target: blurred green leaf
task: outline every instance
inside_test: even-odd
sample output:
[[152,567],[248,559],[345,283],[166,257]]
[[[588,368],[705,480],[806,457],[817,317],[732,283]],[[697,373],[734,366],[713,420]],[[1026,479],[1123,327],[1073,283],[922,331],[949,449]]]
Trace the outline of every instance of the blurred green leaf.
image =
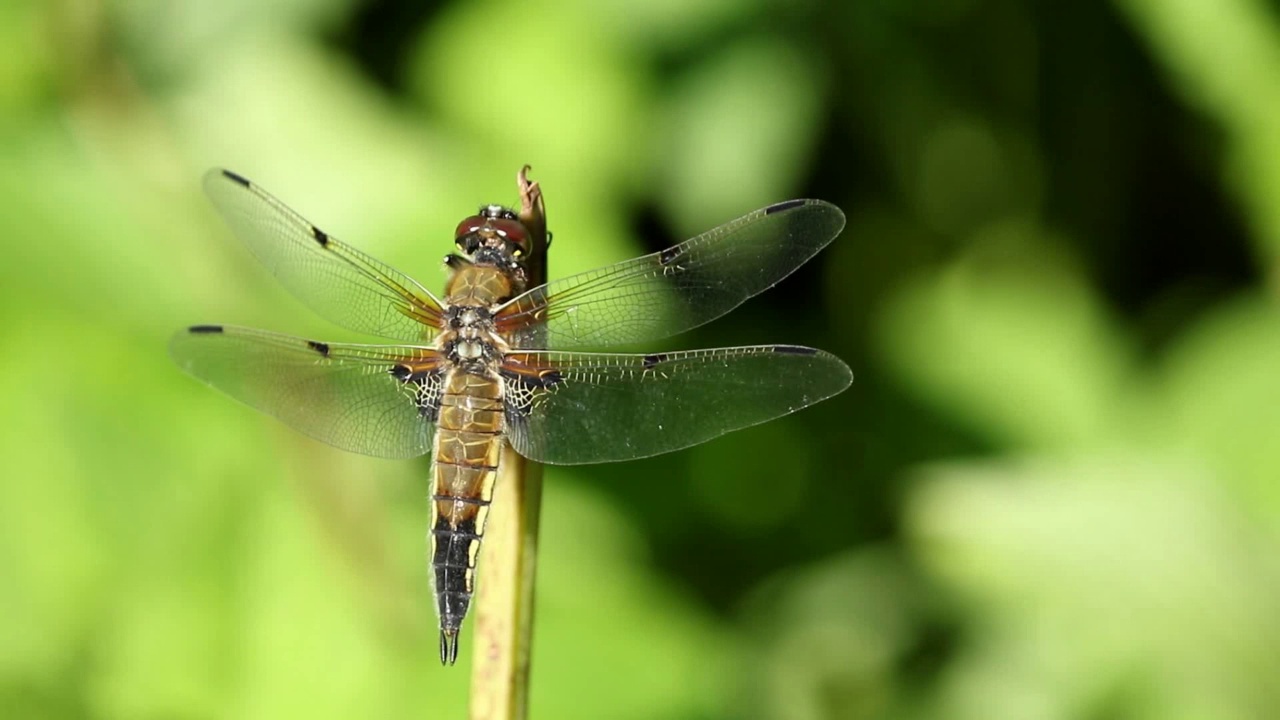
[[1178,445],[1196,451],[1239,495],[1244,507],[1269,522],[1274,530],[1280,526],[1280,447],[1273,441],[1280,426],[1280,357],[1280,315],[1272,301],[1256,298],[1243,298],[1203,319],[1181,339],[1164,363],[1163,376],[1168,411]]
[[972,616],[965,648],[939,700],[938,715],[963,718],[1026,717],[1028,713],[1072,716],[1123,697],[1117,712],[1126,717],[1243,717],[1265,715],[1280,702],[1272,679],[1280,669],[1272,649],[1280,637],[1280,627],[1271,610],[1280,587],[1267,540],[1248,530],[1249,524],[1202,466],[1175,457],[1161,461],[1105,454],[1071,462],[1034,461],[942,465],[928,469],[907,517],[914,543],[925,565],[965,597]]
[[1280,103],[1280,89],[1273,79],[1280,73],[1280,25],[1273,8],[1255,0],[1223,0],[1211,4],[1185,0],[1121,0],[1116,3],[1150,45],[1182,95],[1215,118],[1227,132],[1230,152],[1223,173],[1229,187],[1238,193],[1255,228],[1259,252],[1273,264],[1280,251],[1280,212],[1274,200],[1280,187],[1280,116],[1275,112]]
[[1123,338],[1068,261],[1039,236],[1040,230],[1024,223],[1010,222],[990,228],[975,244],[975,251],[962,261],[932,273],[924,273],[898,293],[886,309],[879,328],[885,366],[951,414],[968,423],[995,442],[1017,448],[1056,450],[1105,446],[1126,434],[1120,424],[1128,419],[1124,405],[1133,393],[1130,359]]
[[10,131],[16,120],[26,117],[46,95],[56,59],[52,48],[44,42],[41,34],[43,19],[38,1],[14,0],[0,6],[0,45],[9,51],[0,54],[0,130]]
[[741,678],[739,717],[785,720],[845,720],[892,716],[889,711],[896,703],[893,678],[896,669],[904,660],[917,640],[920,586],[894,554],[876,549],[827,560],[780,574],[766,582],[745,604],[743,616],[756,650],[747,671]]
[[775,37],[766,37],[732,43],[676,82],[664,116],[664,125],[658,146],[660,162],[655,173],[663,206],[683,235],[692,235],[758,207],[784,199],[806,167],[821,106],[820,95],[826,80],[802,50]]
[[532,704],[554,718],[583,718],[707,717],[722,714],[724,693],[738,670],[724,629],[698,609],[689,597],[655,578],[631,523],[591,494],[572,487],[571,473],[552,468],[547,474],[541,531],[535,638],[554,634],[555,642],[535,641]]

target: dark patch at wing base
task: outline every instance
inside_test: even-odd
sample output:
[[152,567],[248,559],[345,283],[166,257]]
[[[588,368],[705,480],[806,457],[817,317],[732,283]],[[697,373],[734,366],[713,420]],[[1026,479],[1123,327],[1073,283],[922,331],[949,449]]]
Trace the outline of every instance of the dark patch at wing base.
[[500,368],[499,372],[506,379],[512,381],[521,387],[529,389],[545,389],[553,387],[562,381],[562,373],[555,370],[544,370],[536,374],[517,372],[504,368]]
[[219,325],[196,325],[188,328],[188,332],[194,334],[214,334],[223,332],[223,326]]
[[415,372],[409,365],[398,364],[391,367],[388,371],[390,375],[406,385],[416,385],[414,399],[417,405],[420,416],[433,424],[438,421],[443,391],[444,373],[440,370],[419,371]]
[[308,340],[307,345],[322,356],[327,357],[329,356],[330,348],[328,344],[321,342]]
[[526,422],[534,408],[534,403],[537,396],[555,388],[564,382],[564,374],[558,370],[544,370],[538,373],[520,372],[501,367],[499,371],[504,383],[504,418],[507,430],[523,434],[528,432]]

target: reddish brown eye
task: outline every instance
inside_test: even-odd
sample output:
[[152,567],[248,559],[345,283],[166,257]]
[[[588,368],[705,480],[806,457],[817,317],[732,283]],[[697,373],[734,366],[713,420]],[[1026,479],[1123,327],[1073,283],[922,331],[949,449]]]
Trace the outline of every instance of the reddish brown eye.
[[528,250],[529,239],[527,231],[519,221],[507,219],[495,219],[490,221],[491,225],[496,230],[508,240],[518,246],[523,250]]
[[460,238],[464,236],[477,231],[484,227],[486,220],[478,216],[470,216],[459,223],[455,231],[455,239]]

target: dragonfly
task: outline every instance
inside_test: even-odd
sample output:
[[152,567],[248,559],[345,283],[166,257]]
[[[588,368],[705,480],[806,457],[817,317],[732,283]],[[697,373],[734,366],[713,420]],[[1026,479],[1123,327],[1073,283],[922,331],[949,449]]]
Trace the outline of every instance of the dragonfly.
[[783,344],[644,353],[607,352],[611,347],[660,340],[712,321],[785,278],[830,243],[844,227],[844,214],[833,204],[808,198],[775,203],[656,253],[533,286],[548,240],[540,185],[527,179],[527,166],[516,175],[521,208],[485,205],[456,226],[443,296],[312,224],[254,183],[229,170],[211,169],[202,180],[205,191],[232,231],[290,292],[328,321],[357,333],[389,339],[398,344],[356,344],[320,341],[231,325],[195,325],[178,332],[169,344],[172,357],[187,374],[317,440],[356,453],[387,458],[431,457],[431,560],[442,664],[456,663],[459,632],[473,596],[475,570],[505,444],[531,462],[564,465],[626,461],[675,451],[800,410],[844,391],[852,382],[852,372],[838,357],[819,349]]

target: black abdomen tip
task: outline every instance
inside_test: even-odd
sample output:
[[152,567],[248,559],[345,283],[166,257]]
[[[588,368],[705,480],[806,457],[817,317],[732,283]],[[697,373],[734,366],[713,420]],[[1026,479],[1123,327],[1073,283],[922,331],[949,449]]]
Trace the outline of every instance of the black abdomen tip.
[[440,657],[442,665],[452,665],[456,663],[458,652],[458,633],[456,629],[442,629],[440,633]]

